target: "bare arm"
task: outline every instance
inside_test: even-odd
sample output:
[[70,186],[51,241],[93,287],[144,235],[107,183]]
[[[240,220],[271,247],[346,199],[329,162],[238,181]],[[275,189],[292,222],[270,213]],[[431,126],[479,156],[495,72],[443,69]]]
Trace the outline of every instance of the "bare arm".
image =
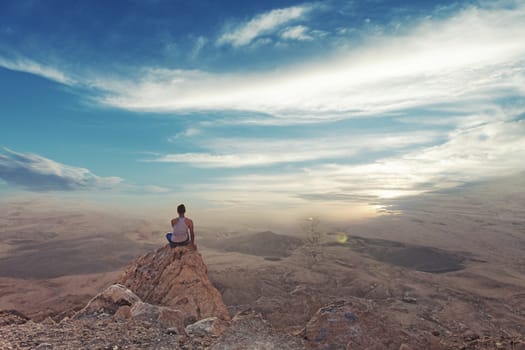
[[193,221],[191,219],[187,219],[186,223],[190,231],[190,236],[191,244],[194,245],[195,245],[195,241],[194,226]]

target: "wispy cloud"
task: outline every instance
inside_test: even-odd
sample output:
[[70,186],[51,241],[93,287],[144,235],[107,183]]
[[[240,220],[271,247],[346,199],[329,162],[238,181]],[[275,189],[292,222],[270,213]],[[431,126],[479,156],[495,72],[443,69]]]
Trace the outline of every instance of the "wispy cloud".
[[57,69],[57,68],[44,64],[26,58],[22,58],[8,59],[4,57],[0,57],[0,67],[11,70],[16,71],[24,72],[32,74],[43,77],[47,79],[61,83],[67,85],[73,85],[77,82],[70,76],[66,73]]
[[247,45],[260,36],[274,33],[285,25],[293,21],[303,18],[313,7],[310,5],[304,5],[278,9],[277,9],[258,15],[246,22],[241,23],[234,28],[222,34],[217,41],[217,45],[226,45],[226,44],[238,47]]
[[206,190],[219,190],[227,192],[248,192],[283,193],[307,200],[338,201],[358,201],[364,198],[375,199],[386,199],[453,187],[466,183],[478,181],[494,177],[510,175],[525,171],[525,120],[513,119],[505,121],[497,121],[475,126],[462,128],[452,131],[445,142],[399,155],[357,164],[327,163],[316,165],[286,173],[275,173],[235,176],[223,179],[223,182],[211,185]]
[[308,28],[302,25],[296,25],[298,26],[294,26],[285,28],[281,34],[281,38],[289,40],[302,40],[300,41],[309,40],[313,40],[313,38],[308,32]]
[[202,36],[199,36],[196,40],[193,48],[191,51],[190,57],[193,59],[194,59],[199,55],[201,51],[205,46],[208,42],[208,39]]
[[99,101],[119,108],[160,112],[194,110],[223,110],[252,111],[291,121],[337,119],[376,114],[441,104],[471,104],[513,94],[525,94],[525,42],[516,38],[525,37],[525,4],[514,8],[468,8],[448,19],[425,19],[404,35],[384,35],[370,38],[367,45],[341,52],[331,59],[262,73],[212,73],[201,71],[147,69],[138,81],[101,82],[109,92]]
[[202,132],[200,129],[191,127],[185,130],[178,133],[168,138],[168,142],[174,142],[183,138],[188,138],[201,134]]
[[322,176],[332,180],[335,186],[345,192],[365,191],[381,198],[396,197],[400,195],[452,187],[465,183],[503,175],[507,175],[525,170],[525,166],[519,161],[525,157],[525,124],[523,121],[503,122],[484,125],[454,132],[448,142],[416,152],[411,152],[400,157],[390,158],[368,164],[353,166],[339,165],[327,166],[312,171],[311,176]]
[[[302,122],[348,118],[388,113],[413,108],[452,104],[473,106],[511,94],[525,96],[525,42],[516,38],[525,37],[525,4],[518,3],[513,7],[498,6],[498,4],[485,7],[468,7],[449,18],[441,19],[425,18],[410,30],[406,28],[402,34],[387,34],[372,36],[363,45],[340,51],[325,60],[279,68],[275,71],[240,73],[214,73],[197,70],[150,68],[136,69],[131,79],[92,73],[89,77],[79,78],[82,74],[72,74],[32,60],[0,58],[0,66],[41,76],[68,85],[76,84],[99,90],[97,101],[103,104],[134,111],[171,112],[190,111],[249,111],[273,117],[274,123]],[[281,37],[304,39],[314,34],[304,26],[293,22],[306,16],[315,6],[307,4],[268,12],[257,16],[221,36],[223,42],[238,45],[262,39],[262,33],[271,32]],[[194,46],[196,55],[206,43],[206,39],[201,37]],[[268,118],[251,118],[254,123],[271,123]]]
[[85,168],[72,166],[60,163],[50,159],[34,154],[16,152],[7,148],[3,148],[5,154],[0,154],[0,181],[5,181],[7,184],[21,187],[30,191],[38,192],[59,191],[71,192],[72,191],[111,191],[115,193],[162,194],[172,192],[170,188],[154,185],[142,185],[130,183],[126,183],[122,178],[114,176],[110,177],[102,177],[95,174]]
[[206,144],[210,152],[194,153],[183,153],[162,155],[148,161],[152,162],[175,163],[186,163],[197,167],[214,168],[235,168],[261,166],[269,166],[277,164],[339,159],[345,161],[351,159],[355,154],[384,150],[391,151],[409,146],[413,146],[435,142],[438,137],[437,132],[424,131],[420,132],[389,134],[363,134],[346,138],[342,137],[298,139],[277,140],[273,139],[249,139],[245,138],[209,139]]
[[101,177],[94,174],[87,169],[83,168],[66,165],[35,154],[31,154],[17,153],[4,147],[5,154],[0,154],[0,178],[8,183],[20,186],[33,191],[69,191],[80,190],[109,189],[113,188],[122,182],[122,179],[118,177]]

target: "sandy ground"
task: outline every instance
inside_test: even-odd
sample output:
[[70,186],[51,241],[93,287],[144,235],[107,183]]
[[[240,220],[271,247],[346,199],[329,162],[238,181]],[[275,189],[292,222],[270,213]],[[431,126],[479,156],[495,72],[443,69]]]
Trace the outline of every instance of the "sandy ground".
[[156,227],[143,220],[124,218],[99,212],[85,211],[50,210],[27,202],[2,204],[0,218],[0,309],[15,309],[37,320],[44,318],[49,315],[58,318],[71,314],[74,309],[78,309],[103,288],[113,282],[123,266],[139,255],[156,247],[161,243],[160,233],[162,228]]
[[[219,289],[231,313],[248,308],[258,310],[277,328],[289,331],[298,331],[320,306],[352,296],[374,301],[385,316],[396,322],[402,330],[415,336],[430,333],[454,336],[469,333],[511,336],[525,334],[525,181],[518,177],[496,182],[485,183],[447,193],[438,193],[387,203],[385,216],[323,231],[318,242],[300,243],[309,237],[277,235],[269,232],[247,235],[204,232],[199,235],[199,248],[208,266],[210,278]],[[0,309],[15,309],[38,319],[49,315],[59,318],[82,306],[95,294],[114,280],[122,268],[130,259],[163,243],[162,227],[143,220],[129,220],[98,213],[85,212],[81,213],[34,211],[27,203],[3,205],[0,216]]]

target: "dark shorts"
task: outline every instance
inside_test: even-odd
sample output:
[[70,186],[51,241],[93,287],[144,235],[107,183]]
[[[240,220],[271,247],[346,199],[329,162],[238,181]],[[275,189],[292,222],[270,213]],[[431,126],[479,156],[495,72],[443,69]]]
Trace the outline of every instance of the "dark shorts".
[[188,245],[190,243],[189,234],[188,237],[185,241],[181,242],[173,242],[171,241],[172,233],[170,232],[166,234],[166,238],[168,241],[171,247],[182,246]]

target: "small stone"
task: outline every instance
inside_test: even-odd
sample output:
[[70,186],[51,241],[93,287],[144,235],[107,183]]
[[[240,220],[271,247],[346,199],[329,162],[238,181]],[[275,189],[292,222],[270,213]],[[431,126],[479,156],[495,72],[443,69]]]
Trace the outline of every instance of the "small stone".
[[412,297],[407,294],[405,294],[402,299],[403,302],[408,303],[413,303],[413,304],[417,303],[417,299],[414,297]]
[[304,338],[306,335],[306,328],[302,327],[304,328],[298,329],[296,330],[291,332],[290,334],[293,336]]
[[178,335],[179,333],[176,327],[170,327],[165,330],[165,333],[169,335]]
[[440,336],[440,332],[436,330],[434,330],[433,332],[432,330],[432,335],[438,337],[436,336]]
[[467,341],[472,341],[476,340],[480,338],[480,336],[472,331],[469,330],[465,332],[463,336],[463,339]]
[[357,321],[357,315],[356,317],[355,313],[351,312],[347,312],[344,314],[345,318],[346,318],[352,321]]
[[48,326],[53,325],[57,324],[56,323],[51,317],[48,317],[42,321],[41,324],[48,325]]

